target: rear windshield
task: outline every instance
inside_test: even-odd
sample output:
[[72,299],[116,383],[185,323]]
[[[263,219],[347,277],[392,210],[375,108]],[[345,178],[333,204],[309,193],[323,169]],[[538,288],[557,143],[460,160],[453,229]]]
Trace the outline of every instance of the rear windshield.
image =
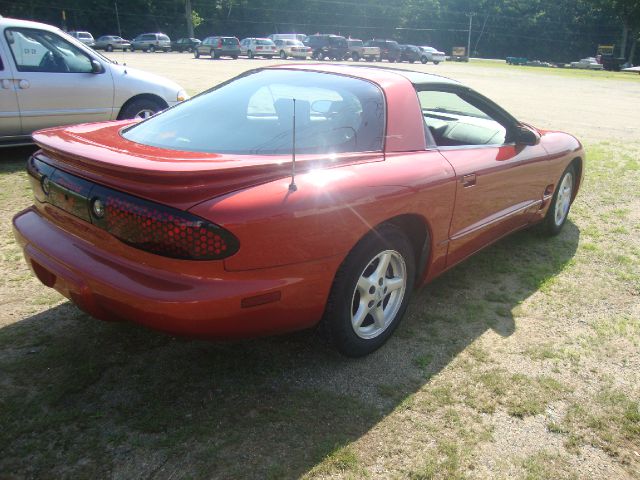
[[258,45],[271,45],[275,44],[270,40],[264,39],[259,39],[254,42]]
[[222,41],[223,45],[238,45],[239,43],[238,39],[236,38],[222,38]]
[[314,154],[350,152],[381,151],[383,145],[385,118],[385,103],[380,89],[367,81],[336,75],[312,72],[281,70],[263,70],[239,77],[235,80],[197,96],[190,100],[125,130],[122,136],[133,142],[173,150],[250,155],[255,154],[291,154],[293,122],[293,99],[295,99],[296,129],[296,152]]
[[170,41],[170,38],[168,36],[164,35],[158,35],[158,39],[164,41]]
[[349,46],[354,47],[356,47],[363,46],[363,42],[360,40],[348,40],[348,42]]

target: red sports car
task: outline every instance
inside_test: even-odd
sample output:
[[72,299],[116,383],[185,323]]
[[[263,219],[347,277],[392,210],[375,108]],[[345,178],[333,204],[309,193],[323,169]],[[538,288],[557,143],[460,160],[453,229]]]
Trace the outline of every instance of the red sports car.
[[45,286],[53,287],[95,318],[136,322],[170,333],[218,338],[281,333],[319,325],[342,353],[355,357],[374,351],[388,339],[404,314],[412,290],[509,233],[539,222],[550,235],[560,232],[584,174],[584,152],[579,141],[566,133],[541,131],[520,122],[496,104],[462,84],[439,76],[402,70],[352,66],[304,64],[255,69],[146,120],[89,124],[38,131],[33,138],[41,148],[27,163],[35,198],[34,205],[14,216],[14,231],[30,266]]

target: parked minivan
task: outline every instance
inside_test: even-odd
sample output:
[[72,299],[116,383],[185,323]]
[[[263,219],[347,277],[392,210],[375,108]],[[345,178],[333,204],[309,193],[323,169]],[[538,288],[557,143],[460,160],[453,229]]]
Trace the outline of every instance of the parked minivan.
[[170,39],[167,35],[160,33],[145,33],[147,34],[142,34],[133,39],[131,43],[132,44],[131,51],[139,50],[152,53],[156,51],[160,51],[169,52],[171,49],[171,43]]
[[55,27],[40,23],[0,17],[0,51],[3,93],[0,105],[0,146],[11,146],[31,143],[31,132],[48,127],[87,122],[97,122],[130,118],[145,118],[188,98],[187,93],[177,84],[165,78],[117,64]]

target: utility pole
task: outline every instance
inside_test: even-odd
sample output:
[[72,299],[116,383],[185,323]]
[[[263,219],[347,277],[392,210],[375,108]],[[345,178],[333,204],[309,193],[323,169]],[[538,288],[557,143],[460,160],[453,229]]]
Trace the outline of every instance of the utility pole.
[[185,0],[185,14],[187,25],[188,35],[189,39],[194,37],[194,30],[192,12],[191,0]]
[[118,8],[117,4],[117,0],[114,0],[115,11],[117,23],[118,30],[118,34],[121,38],[122,36],[121,26],[120,24]]
[[473,16],[476,14],[472,13],[466,14],[469,18],[468,40],[467,45],[467,49],[466,53],[467,59],[470,59],[471,54],[470,50],[471,42],[472,22]]

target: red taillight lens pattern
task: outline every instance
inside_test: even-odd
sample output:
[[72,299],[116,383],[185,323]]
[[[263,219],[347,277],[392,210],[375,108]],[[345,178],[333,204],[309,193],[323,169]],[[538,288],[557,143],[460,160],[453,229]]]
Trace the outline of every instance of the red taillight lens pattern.
[[183,259],[206,260],[222,259],[234,254],[238,249],[238,241],[230,232],[191,214],[116,192],[110,192],[100,186],[93,194],[92,203],[99,199],[105,204],[103,219],[95,218],[94,222],[127,244],[150,252],[169,257]]
[[[104,230],[128,245],[156,254],[172,258],[194,260],[219,260],[231,256],[239,250],[239,242],[232,233],[221,227],[187,212],[146,200],[101,186],[54,168],[34,156],[29,159],[27,168],[37,202],[49,203],[91,223]],[[46,183],[47,189],[42,188]]]

